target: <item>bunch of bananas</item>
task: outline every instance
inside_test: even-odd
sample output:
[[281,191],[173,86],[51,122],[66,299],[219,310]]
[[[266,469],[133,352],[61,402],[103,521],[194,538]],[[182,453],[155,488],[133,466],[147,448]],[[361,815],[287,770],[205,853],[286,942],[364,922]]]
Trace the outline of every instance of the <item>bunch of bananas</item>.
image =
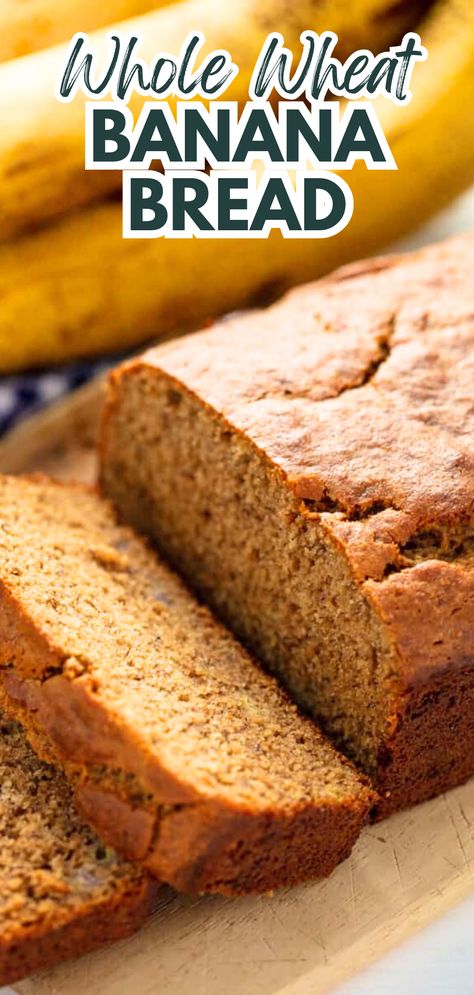
[[[405,30],[418,30],[430,58],[415,68],[412,103],[401,108],[380,97],[375,107],[398,166],[398,172],[370,172],[362,162],[345,175],[354,193],[355,211],[348,228],[330,240],[285,240],[275,231],[268,240],[121,240],[120,173],[83,171],[84,110],[81,98],[62,106],[55,101],[54,84],[64,60],[64,44],[44,48],[61,36],[61,17],[29,38],[23,22],[15,24],[15,10],[49,8],[51,0],[28,0],[22,6],[7,0],[0,11],[0,38],[4,39],[0,77],[0,373],[128,347],[195,326],[227,310],[246,305],[296,283],[318,276],[340,263],[370,253],[423,221],[474,180],[474,5],[471,0],[426,0],[393,4],[393,0],[236,0],[230,6],[219,0],[187,0],[141,14],[152,6],[145,0],[108,0],[101,5],[73,2],[63,26],[65,40],[74,29],[88,30],[114,16],[142,15],[114,27],[144,37],[144,59],[159,51],[178,52],[189,30],[203,31],[207,49],[228,48],[241,70],[225,99],[245,100],[251,71],[266,34],[273,29],[282,32],[288,47],[299,53],[301,30],[333,30],[338,34],[340,59],[359,48],[381,51],[400,40]],[[111,27],[92,35],[99,51]],[[137,114],[141,98],[135,98],[130,107]],[[30,52],[23,58],[12,58],[19,51]],[[10,25],[11,51],[5,42]]]

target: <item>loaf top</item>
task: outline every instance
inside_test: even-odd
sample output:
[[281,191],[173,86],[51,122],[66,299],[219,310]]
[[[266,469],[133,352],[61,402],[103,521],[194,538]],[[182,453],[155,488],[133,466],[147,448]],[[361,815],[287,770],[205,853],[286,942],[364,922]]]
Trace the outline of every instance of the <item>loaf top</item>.
[[175,575],[132,530],[118,524],[110,503],[85,488],[62,486],[49,481],[2,477],[0,481],[0,594],[2,598],[1,662],[23,676],[40,678],[52,697],[53,713],[51,720],[79,761],[83,752],[97,764],[129,772],[164,804],[200,803],[204,820],[206,803],[242,811],[289,814],[302,807],[353,802],[365,811],[371,796],[354,769],[343,760],[310,720],[302,717],[273,678],[266,675],[227,630],[189,592]]
[[189,391],[241,433],[272,463],[297,498],[303,515],[317,517],[348,558],[355,575],[390,626],[404,656],[409,680],[450,663],[466,664],[474,639],[474,236],[466,235],[412,254],[371,260],[341,269],[329,277],[291,292],[270,308],[219,323],[211,329],[152,349],[128,368],[158,370]]
[[[115,907],[135,901],[137,927],[144,916],[148,885],[144,874],[105,847],[78,815],[73,804],[72,793],[63,776],[54,768],[38,759],[29,746],[21,728],[0,714],[0,979],[29,971],[29,964],[38,967],[38,959],[33,954],[34,943],[55,930],[67,928],[70,934],[57,939],[58,953],[78,954],[93,943],[93,937],[87,938],[79,925],[74,946],[74,925],[95,912],[97,924],[101,915],[111,939],[114,933]],[[122,933],[130,931],[124,918]]]

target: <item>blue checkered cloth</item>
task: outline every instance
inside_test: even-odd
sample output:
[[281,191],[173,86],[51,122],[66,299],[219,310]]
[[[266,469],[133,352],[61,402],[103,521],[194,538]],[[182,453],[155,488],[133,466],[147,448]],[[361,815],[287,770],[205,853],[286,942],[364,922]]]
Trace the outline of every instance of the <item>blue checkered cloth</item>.
[[13,376],[0,377],[0,434],[3,434],[27,416],[34,414],[52,402],[59,399],[90,380],[92,377],[100,375],[120,360],[122,355],[97,361],[75,363],[51,371]]

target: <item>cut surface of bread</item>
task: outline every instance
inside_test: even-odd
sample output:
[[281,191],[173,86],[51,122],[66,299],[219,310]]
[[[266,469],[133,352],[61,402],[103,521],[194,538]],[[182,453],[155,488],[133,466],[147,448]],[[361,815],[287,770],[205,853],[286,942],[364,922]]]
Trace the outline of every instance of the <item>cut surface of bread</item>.
[[60,761],[76,786],[76,798],[82,812],[102,836],[128,858],[144,864],[154,875],[182,890],[234,893],[266,890],[328,873],[349,851],[367,817],[374,796],[352,766],[339,755],[310,720],[302,717],[273,678],[267,676],[227,630],[192,596],[173,572],[128,528],[119,526],[109,503],[85,488],[61,486],[50,481],[0,477],[0,668],[5,706],[24,723],[36,748]]
[[139,869],[124,861],[103,844],[77,813],[70,788],[62,774],[34,754],[21,727],[0,713],[0,985],[11,983],[63,959],[75,956],[127,935],[139,927],[152,908],[156,887]]
[[112,374],[102,442],[102,483],[124,518],[151,537],[202,597],[286,685],[296,699],[374,779],[381,795],[380,814],[419,801],[469,777],[474,767],[474,237],[470,234],[412,255],[371,260],[344,269],[317,283],[299,288],[268,309],[229,320],[210,329],[149,351]]

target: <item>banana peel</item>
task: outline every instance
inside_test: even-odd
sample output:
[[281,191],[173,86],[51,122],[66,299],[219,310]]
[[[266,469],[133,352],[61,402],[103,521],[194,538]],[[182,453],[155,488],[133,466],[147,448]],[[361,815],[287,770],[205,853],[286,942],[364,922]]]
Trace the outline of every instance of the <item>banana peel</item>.
[[57,0],[2,0],[0,7],[0,63],[50,47],[62,41],[67,41],[77,30],[90,31],[107,24],[141,14],[151,9],[165,5],[165,0],[160,4],[155,0],[104,0],[100,3],[95,0],[70,0],[58,6]]
[[[64,66],[66,46],[58,46],[0,65],[0,242],[15,238],[81,206],[101,198],[120,188],[121,174],[114,171],[84,171],[84,96],[79,92],[72,103],[60,104],[54,97],[55,84]],[[381,50],[394,38],[398,39],[411,22],[421,0],[395,7],[386,0],[300,0],[297,4],[283,0],[234,0],[231,5],[218,0],[187,0],[92,34],[94,51],[99,53],[99,65],[107,65],[107,36],[111,31],[122,30],[126,35],[139,34],[144,39],[139,54],[148,61],[160,51],[178,54],[188,32],[198,29],[207,37],[201,56],[216,48],[229,50],[240,71],[224,98],[245,101],[253,67],[266,35],[272,30],[281,31],[290,50],[300,51],[300,32],[307,27],[320,32],[330,26],[340,37],[338,52],[341,58],[360,47]],[[135,93],[129,106],[136,117],[142,105],[143,98]]]
[[110,203],[93,206],[67,218],[55,226],[0,249],[0,372],[6,372],[138,345],[147,339],[164,337],[198,325],[226,311],[253,303],[258,297],[319,276],[343,262],[368,254],[420,224],[474,181],[474,7],[469,0],[440,0],[420,30],[429,54],[428,62],[418,65],[413,81],[413,99],[405,109],[380,98],[375,104],[399,171],[368,171],[363,163],[343,174],[354,192],[355,210],[349,226],[337,236],[324,240],[285,240],[275,231],[268,240],[121,240],[121,204]]

